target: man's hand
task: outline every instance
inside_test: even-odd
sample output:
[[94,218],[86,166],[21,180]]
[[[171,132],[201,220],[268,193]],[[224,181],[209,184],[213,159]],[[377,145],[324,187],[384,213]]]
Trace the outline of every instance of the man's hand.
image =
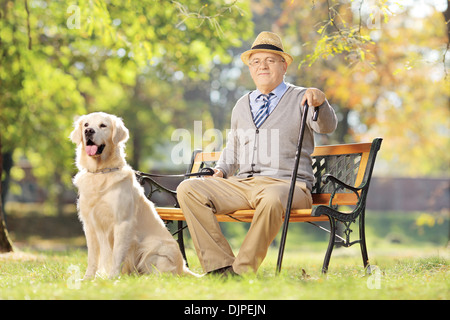
[[302,107],[305,103],[307,101],[309,106],[312,107],[317,107],[321,105],[322,105],[325,100],[326,96],[325,95],[322,91],[316,88],[308,88],[305,93],[301,102]]
[[[213,169],[214,171],[214,175],[213,173],[212,177],[216,177],[223,178],[223,172],[219,169]],[[205,177],[209,177],[211,176],[207,176]]]

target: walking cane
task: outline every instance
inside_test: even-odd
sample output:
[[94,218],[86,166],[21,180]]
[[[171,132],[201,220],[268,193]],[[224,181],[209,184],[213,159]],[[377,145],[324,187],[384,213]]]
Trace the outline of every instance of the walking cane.
[[[295,186],[296,182],[299,163],[302,148],[302,144],[305,130],[308,111],[309,107],[307,102],[305,102],[303,116],[302,114],[301,128],[299,136],[296,154],[295,159],[295,163],[292,175],[290,187],[286,209],[285,216],[281,238],[276,271],[280,274],[285,245],[289,222],[292,205]],[[319,107],[314,107],[313,121],[317,121],[319,111]]]

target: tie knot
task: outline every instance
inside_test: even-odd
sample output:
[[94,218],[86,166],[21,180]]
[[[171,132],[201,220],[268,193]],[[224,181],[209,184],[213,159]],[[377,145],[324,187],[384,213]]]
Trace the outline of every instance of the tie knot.
[[260,94],[258,97],[258,99],[261,99],[262,98],[264,102],[266,102],[275,94],[271,93],[267,94],[269,95],[264,94]]

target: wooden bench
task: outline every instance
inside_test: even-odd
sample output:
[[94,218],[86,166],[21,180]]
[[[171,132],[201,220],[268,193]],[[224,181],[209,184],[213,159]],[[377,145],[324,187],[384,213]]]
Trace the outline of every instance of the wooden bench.
[[[323,229],[330,233],[328,248],[325,255],[322,270],[323,274],[327,272],[333,248],[337,245],[348,247],[356,243],[360,244],[364,267],[368,269],[369,263],[366,245],[364,220],[367,195],[377,153],[381,145],[382,139],[377,137],[370,143],[362,143],[320,146],[315,147],[312,157],[315,180],[312,191],[313,203],[313,209],[292,210],[289,222],[306,222],[313,223],[319,221],[330,221],[330,230]],[[150,200],[155,191],[165,191],[170,193],[174,200],[174,207],[156,207],[157,212],[164,221],[178,221],[178,241],[181,251],[185,257],[183,234],[183,222],[185,218],[176,200],[176,192],[163,186],[152,178],[137,171],[137,179],[142,185],[149,184],[147,195]],[[205,167],[212,167],[220,156],[220,152],[203,152],[196,150],[193,154],[188,173],[198,172]],[[239,210],[225,214],[215,214],[218,222],[252,222],[254,210]],[[359,220],[359,240],[350,241],[351,225]],[[337,222],[342,222],[344,228],[342,236],[336,234]],[[349,212],[342,212],[338,210],[338,206],[349,206]]]

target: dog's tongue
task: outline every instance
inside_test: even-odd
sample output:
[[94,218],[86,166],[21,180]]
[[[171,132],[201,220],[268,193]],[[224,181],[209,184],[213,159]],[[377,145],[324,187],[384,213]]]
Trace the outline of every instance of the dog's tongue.
[[98,146],[96,145],[90,145],[85,147],[86,153],[90,156],[92,156],[96,154],[98,149]]

